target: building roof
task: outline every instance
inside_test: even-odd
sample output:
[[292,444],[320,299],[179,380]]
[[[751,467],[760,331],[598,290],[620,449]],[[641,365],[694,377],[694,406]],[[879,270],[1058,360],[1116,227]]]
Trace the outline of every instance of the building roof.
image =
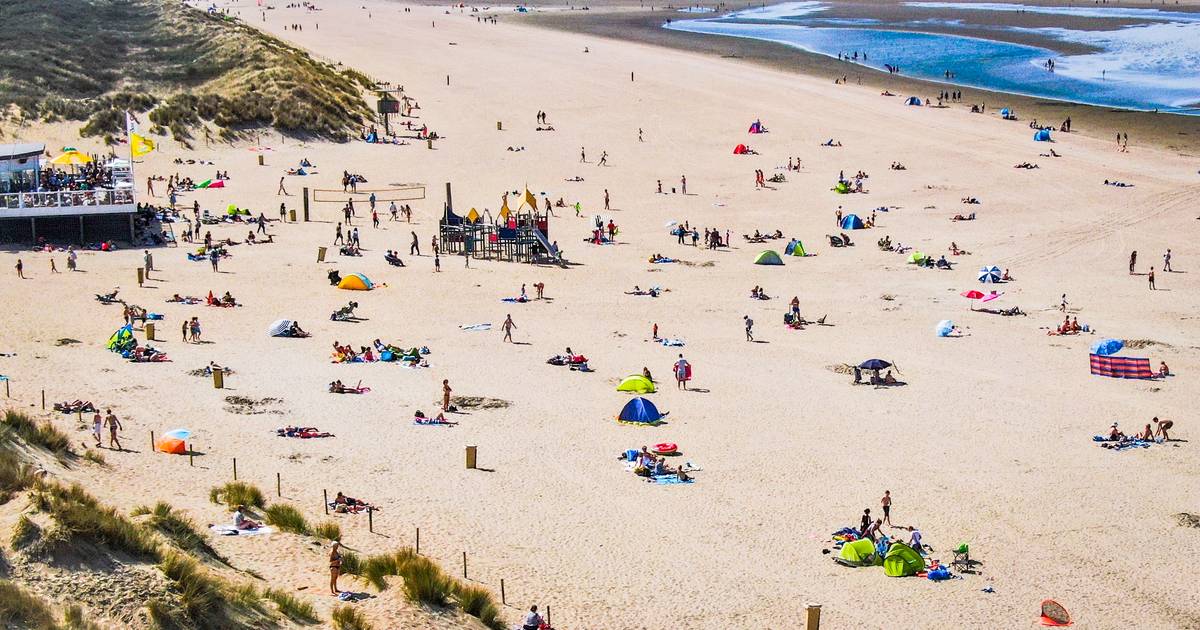
[[0,159],[4,160],[26,158],[41,155],[45,150],[45,144],[25,143],[20,144],[0,144]]

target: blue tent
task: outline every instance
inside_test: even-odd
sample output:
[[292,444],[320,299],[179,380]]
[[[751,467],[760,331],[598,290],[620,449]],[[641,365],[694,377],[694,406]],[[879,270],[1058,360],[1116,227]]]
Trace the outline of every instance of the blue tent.
[[847,230],[862,229],[865,227],[862,220],[855,214],[848,214],[843,217],[840,225],[841,229],[849,229]]
[[1010,109],[1008,108],[1005,108],[1001,109],[1000,114],[1003,118],[1008,118],[1012,115]]
[[1033,138],[1035,141],[1039,141],[1043,142],[1047,141],[1051,141],[1051,134],[1049,129],[1041,129],[1036,132],[1035,133]]
[[1096,355],[1105,356],[1111,355],[1120,351],[1124,345],[1123,341],[1115,339],[1102,339],[1092,344],[1091,353]]
[[915,106],[922,106],[922,100],[915,96],[910,96],[905,102],[906,105]]
[[635,424],[657,425],[666,414],[660,412],[652,402],[642,397],[637,397],[628,401],[621,411],[617,418],[619,422]]

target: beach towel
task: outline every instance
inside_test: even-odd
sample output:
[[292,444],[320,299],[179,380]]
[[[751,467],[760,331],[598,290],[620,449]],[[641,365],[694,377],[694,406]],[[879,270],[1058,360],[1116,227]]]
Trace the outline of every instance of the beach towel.
[[490,330],[492,325],[489,323],[480,323],[478,324],[464,325],[460,325],[458,329],[465,331],[485,331]]
[[1116,378],[1137,379],[1150,379],[1154,377],[1148,358],[1119,357],[1115,356],[1104,356],[1096,354],[1090,354],[1090,374]]
[[659,341],[664,346],[676,346],[681,347],[685,345],[684,340],[674,338],[670,339],[664,338]]
[[647,481],[658,485],[666,485],[689,484],[694,482],[694,479],[689,479],[685,481],[680,480],[676,474],[665,474],[650,477]]
[[518,298],[502,298],[500,301],[508,303],[525,303],[529,302],[529,298],[516,297]]
[[1100,447],[1115,451],[1120,451],[1138,448],[1147,448],[1159,442],[1139,439],[1129,439],[1122,441],[1114,441],[1099,435],[1094,435],[1092,441],[1100,443]]
[[253,530],[241,530],[232,525],[213,525],[209,528],[218,535],[229,536],[251,536],[266,535],[276,531],[271,527],[265,525]]
[[428,418],[414,417],[413,422],[414,425],[423,426],[454,426],[458,423],[446,421],[440,421],[435,418]]

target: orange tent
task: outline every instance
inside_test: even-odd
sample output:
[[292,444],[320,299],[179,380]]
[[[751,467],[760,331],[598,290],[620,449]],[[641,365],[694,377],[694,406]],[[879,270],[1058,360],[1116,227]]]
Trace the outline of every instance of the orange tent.
[[734,154],[738,155],[747,154],[748,150],[745,144],[738,144],[733,151]]
[[162,439],[157,442],[155,446],[157,451],[170,454],[178,454],[183,455],[188,453],[186,444],[183,440],[175,439]]

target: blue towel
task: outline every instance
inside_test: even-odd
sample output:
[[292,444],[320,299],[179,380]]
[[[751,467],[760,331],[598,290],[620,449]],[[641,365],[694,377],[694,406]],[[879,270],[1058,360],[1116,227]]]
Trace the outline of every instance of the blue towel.
[[674,474],[668,474],[666,475],[659,475],[650,477],[654,484],[663,485],[688,484],[695,482],[692,478],[687,481],[683,481],[679,480],[678,476]]

